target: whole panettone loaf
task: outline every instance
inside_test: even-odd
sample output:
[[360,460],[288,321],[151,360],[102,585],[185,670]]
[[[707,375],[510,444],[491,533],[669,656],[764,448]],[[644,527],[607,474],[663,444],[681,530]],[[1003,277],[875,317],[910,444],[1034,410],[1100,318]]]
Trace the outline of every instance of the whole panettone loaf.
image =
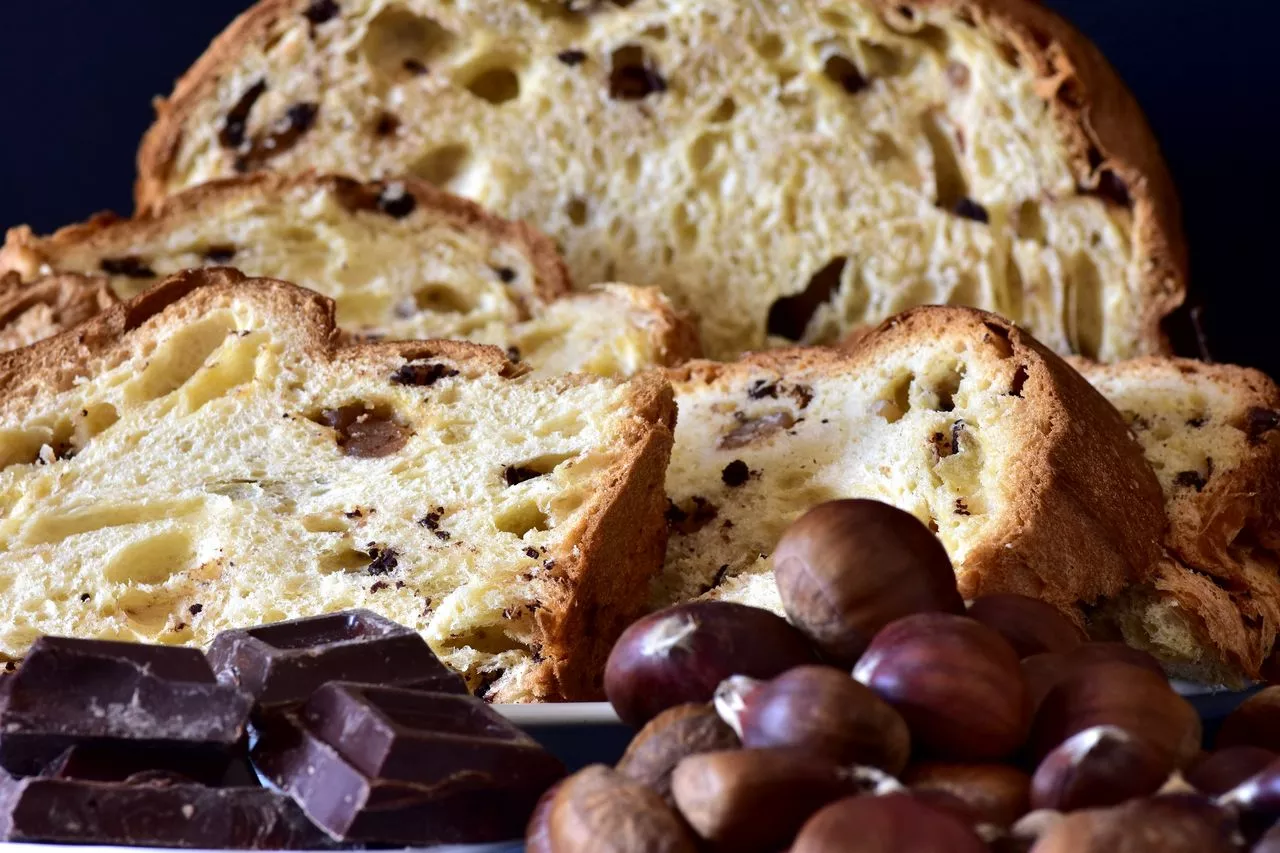
[[1162,350],[1160,319],[1182,301],[1186,272],[1177,201],[1156,144],[1135,102],[1097,50],[1062,20],[1032,0],[569,0],[262,0],[233,22],[164,100],[139,152],[138,202],[145,207],[206,180],[263,169],[344,171],[366,179],[411,173],[543,229],[561,244],[576,282],[619,280],[659,286],[682,307],[699,313],[704,347],[716,359],[786,341],[833,342],[848,330],[925,303],[965,304],[998,311],[1024,326],[1054,350],[1110,360]]
[[540,378],[493,348],[457,342],[342,344],[336,339],[332,301],[296,286],[215,269],[184,273],[60,336],[0,357],[0,658],[16,660],[41,633],[203,645],[222,629],[363,606],[421,631],[442,659],[488,697],[500,701],[594,697],[611,642],[643,606],[643,590],[661,564],[665,540],[663,484],[675,412],[669,383],[651,371],[628,381],[580,375]]
[[1176,673],[1201,681],[1234,684],[1259,677],[1262,665],[1272,653],[1280,623],[1280,389],[1265,375],[1247,368],[1171,358],[1143,358],[1107,366],[1076,360],[1073,364],[1122,412],[1143,448],[1163,488],[1170,524],[1166,539],[1169,555],[1152,583],[1138,587],[1099,614],[1103,629],[1113,622],[1129,642],[1150,649]]
[[[11,229],[0,253],[0,273],[16,274],[30,282],[49,272],[106,276],[115,295],[126,300],[180,269],[229,264],[249,274],[281,279],[309,287],[335,300],[338,322],[345,332],[362,337],[403,339],[456,338],[496,345],[547,373],[564,370],[629,375],[654,365],[673,365],[699,353],[694,329],[656,290],[615,285],[570,294],[567,273],[553,243],[529,227],[494,217],[472,204],[412,179],[365,184],[337,176],[281,177],[265,174],[219,181],[190,190],[131,220],[104,215],[40,238],[24,227]],[[0,342],[26,343],[85,319],[84,311],[46,309],[33,316],[7,310],[0,290]],[[44,284],[24,297],[28,302],[50,292],[87,294],[101,284],[76,287],[63,275],[61,286]],[[20,322],[24,330],[6,331]]]
[[1032,337],[998,317],[971,309],[934,307],[908,311],[868,334],[849,352],[815,348],[771,351],[728,364],[697,361],[670,371],[680,414],[667,482],[671,535],[664,570],[654,589],[655,604],[707,595],[780,610],[769,554],[786,526],[808,508],[823,501],[851,497],[877,498],[910,512],[936,532],[952,559],[965,597],[1014,591],[1044,599],[1083,622],[1083,607],[1150,577],[1159,558],[1164,519],[1159,485],[1120,415],[1082,377]]

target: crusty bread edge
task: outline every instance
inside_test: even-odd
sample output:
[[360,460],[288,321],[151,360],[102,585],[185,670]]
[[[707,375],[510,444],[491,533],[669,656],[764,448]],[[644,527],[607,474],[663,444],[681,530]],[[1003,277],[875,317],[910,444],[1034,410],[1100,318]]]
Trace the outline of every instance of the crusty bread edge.
[[[591,496],[597,507],[568,534],[573,543],[558,573],[544,583],[548,603],[534,614],[536,665],[525,690],[540,699],[590,698],[599,695],[604,661],[616,636],[638,613],[648,581],[659,571],[667,533],[661,517],[666,503],[663,487],[676,415],[670,386],[658,372],[648,372],[629,382],[634,412],[623,429],[624,451],[615,480]],[[130,332],[179,302],[214,302],[229,292],[247,293],[296,319],[295,328],[308,342],[306,355],[320,361],[394,355],[409,359],[438,357],[471,364],[484,371],[512,378],[526,374],[527,368],[509,361],[499,348],[458,341],[340,343],[332,300],[294,285],[270,279],[250,279],[231,268],[207,268],[180,272],[132,300],[117,305],[78,326],[20,350],[0,354],[0,408],[21,409],[41,388],[70,388],[90,360],[108,354]],[[570,375],[558,381],[589,381]]]
[[[901,8],[948,8],[968,18],[998,41],[1012,45],[1021,59],[1036,69],[1038,93],[1050,107],[1050,114],[1067,144],[1078,184],[1088,189],[1097,189],[1104,171],[1110,171],[1124,183],[1133,205],[1135,242],[1141,261],[1143,315],[1137,331],[1144,352],[1167,352],[1169,347],[1160,322],[1185,300],[1189,270],[1177,193],[1153,132],[1133,95],[1095,45],[1062,18],[1031,0],[867,0],[883,14],[901,18]],[[138,152],[134,200],[140,210],[159,204],[167,193],[166,184],[181,142],[185,115],[215,84],[221,69],[233,61],[241,47],[299,4],[299,0],[262,0],[235,19],[177,83],[170,97],[155,99],[156,120],[146,132]]]
[[997,315],[970,308],[927,306],[901,313],[868,331],[847,349],[791,348],[750,354],[738,363],[695,362],[669,372],[674,384],[706,383],[748,374],[757,366],[795,377],[798,373],[856,373],[877,368],[905,344],[963,333],[1026,367],[1027,374],[1022,393],[1029,403],[1042,398],[1053,405],[1026,406],[1027,428],[1041,433],[1010,466],[1027,478],[1007,522],[988,533],[986,546],[970,551],[960,578],[961,593],[967,598],[999,592],[1013,592],[1042,598],[1083,624],[1082,604],[1093,603],[1147,577],[1155,569],[1165,525],[1162,491],[1140,448],[1117,411],[1071,367],[1032,337]]
[[536,272],[532,290],[545,303],[572,292],[571,276],[553,241],[525,223],[506,220],[488,212],[481,206],[413,177],[390,178],[382,181],[361,182],[345,176],[310,172],[289,176],[268,172],[257,173],[214,180],[179,192],[125,220],[113,213],[100,213],[81,223],[66,226],[47,237],[37,237],[26,225],[10,229],[0,250],[0,275],[12,269],[29,278],[45,263],[58,271],[59,256],[67,248],[86,244],[91,247],[129,241],[136,234],[150,235],[163,230],[165,219],[193,215],[233,199],[252,195],[277,196],[299,187],[312,187],[340,196],[345,193],[376,192],[390,183],[399,183],[415,198],[420,208],[432,210],[467,230],[481,229],[499,242],[517,245],[530,260]]

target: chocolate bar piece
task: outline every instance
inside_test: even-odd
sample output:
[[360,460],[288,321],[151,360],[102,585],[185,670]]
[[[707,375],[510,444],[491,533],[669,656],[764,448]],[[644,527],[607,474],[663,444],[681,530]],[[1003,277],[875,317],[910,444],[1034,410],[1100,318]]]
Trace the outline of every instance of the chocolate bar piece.
[[0,697],[0,766],[17,775],[34,775],[71,746],[117,747],[164,757],[164,761],[218,762],[244,737],[252,700],[245,693],[217,683],[206,660],[195,650],[112,642],[45,637],[36,640],[19,670],[5,680]]
[[216,785],[225,777],[230,760],[230,755],[194,756],[171,752],[162,752],[116,745],[88,746],[81,745],[70,747],[43,768],[40,775],[46,778],[107,782],[117,782],[136,777],[140,774],[158,774],[181,781]]
[[207,654],[219,680],[253,694],[261,710],[270,711],[304,702],[319,686],[332,680],[388,685],[445,693],[466,693],[463,680],[443,665],[418,633],[367,610],[353,610],[278,623],[255,628],[222,632],[213,642]]
[[329,684],[317,690],[302,711],[275,715],[262,726],[252,755],[257,769],[296,800],[310,819],[339,841],[415,845],[496,841],[520,836],[529,814],[544,790],[564,775],[564,768],[553,756],[479,700],[472,697],[346,684]]
[[262,788],[211,788],[196,784],[153,781],[103,782],[32,777],[0,780],[0,840],[16,842],[47,842],[69,844],[109,844],[123,846],[156,846],[207,849],[314,849],[332,846],[328,838],[314,827],[287,796]]

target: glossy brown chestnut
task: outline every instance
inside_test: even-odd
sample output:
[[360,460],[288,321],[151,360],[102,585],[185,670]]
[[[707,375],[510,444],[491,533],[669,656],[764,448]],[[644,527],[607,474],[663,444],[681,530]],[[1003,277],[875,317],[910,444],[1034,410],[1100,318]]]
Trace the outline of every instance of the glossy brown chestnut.
[[1000,764],[964,764],[929,762],[912,765],[903,777],[903,781],[915,795],[930,792],[944,792],[953,796],[963,804],[973,823],[1002,827],[1009,827],[1029,810],[1030,779],[1027,774],[1012,766]]
[[1159,662],[1149,653],[1132,647],[1120,642],[1087,642],[1067,652],[1068,660],[1073,669],[1077,665],[1107,662],[1117,662],[1126,663],[1146,669],[1158,675],[1164,676],[1164,671]]
[[1163,671],[1157,661],[1147,653],[1120,643],[1106,642],[1087,642],[1067,652],[1046,652],[1023,657],[1022,668],[1027,681],[1034,713],[1049,690],[1068,675],[1081,667],[1101,663],[1128,663],[1161,675]]
[[788,844],[808,818],[827,803],[860,793],[862,786],[847,768],[808,752],[786,749],[741,749],[693,755],[679,763],[672,777],[672,792],[675,803],[688,823],[713,849],[746,853],[774,851]]
[[1101,662],[1077,668],[1050,690],[1041,703],[1034,720],[1030,740],[1033,755],[1038,761],[1074,734],[1096,726],[1115,726],[1145,741],[1170,758],[1176,768],[1187,766],[1199,753],[1202,730],[1199,715],[1191,705],[1174,691],[1165,677],[1126,663]]
[[1028,731],[1030,712],[1028,691],[1016,653],[1000,635],[975,620],[950,614],[928,613],[903,617],[880,631],[854,669],[855,678],[872,689],[896,709],[907,722],[913,744],[931,757],[968,761],[990,761],[1009,755],[1023,743]]
[[1277,824],[1261,836],[1251,849],[1252,853],[1280,853],[1280,824]]
[[686,704],[667,709],[650,721],[632,740],[615,768],[619,773],[652,789],[671,802],[671,774],[682,759],[695,754],[734,749],[740,745],[738,737],[709,704]]
[[804,825],[790,849],[790,853],[949,853],[987,853],[987,846],[970,826],[960,818],[930,806],[907,794],[895,793],[882,796],[849,798],[832,803],[818,812]]
[[717,686],[727,677],[738,674],[765,679],[798,665],[815,661],[815,654],[804,636],[780,617],[765,610],[729,602],[701,601],[676,605],[640,619],[625,630],[613,648],[607,662],[604,677],[605,692],[622,721],[639,728],[663,710],[681,704],[710,702]]
[[811,638],[829,663],[850,668],[880,629],[900,617],[920,612],[964,613],[964,606],[949,558],[939,540],[914,516],[882,502],[851,499],[819,504],[788,526],[773,554],[773,566],[782,603],[790,621]]
[[694,836],[677,815],[656,793],[602,765],[592,765],[563,780],[546,813],[545,840],[552,853],[697,853],[697,844]]
[[1218,796],[1230,790],[1262,770],[1278,758],[1280,754],[1259,747],[1247,746],[1231,746],[1202,755],[1185,772],[1186,781],[1201,793],[1212,796]]
[[1249,817],[1265,819],[1265,825],[1269,825],[1280,818],[1280,760],[1276,760],[1218,798],[1217,802]]
[[1280,753],[1280,685],[1265,688],[1244,702],[1226,718],[1215,740],[1215,747],[1221,749],[1225,747],[1245,745],[1259,747]]
[[872,765],[895,775],[905,767],[910,754],[910,734],[902,716],[867,687],[853,680],[845,671],[823,666],[800,666],[759,685],[733,677],[717,688],[715,707],[740,736],[745,747],[789,747],[803,749],[845,765]]
[[1130,799],[1148,796],[1158,791],[1173,771],[1172,757],[1115,726],[1096,726],[1077,733],[1050,751],[1040,763],[1031,782],[1031,808],[1071,812],[1079,809],[1112,806]]
[[1021,658],[1048,652],[1068,652],[1086,642],[1082,631],[1056,608],[1037,599],[1015,594],[993,594],[977,598],[968,608],[967,615],[993,629],[1007,640]]
[[554,783],[541,797],[532,812],[526,828],[525,841],[525,853],[554,853],[549,835],[550,830],[549,821],[551,806],[562,785],[562,781]]
[[1133,800],[1112,808],[1081,810],[1068,815],[1048,828],[1031,849],[1031,853],[1236,853],[1235,828],[1231,815],[1208,801],[1194,796],[1176,795]]

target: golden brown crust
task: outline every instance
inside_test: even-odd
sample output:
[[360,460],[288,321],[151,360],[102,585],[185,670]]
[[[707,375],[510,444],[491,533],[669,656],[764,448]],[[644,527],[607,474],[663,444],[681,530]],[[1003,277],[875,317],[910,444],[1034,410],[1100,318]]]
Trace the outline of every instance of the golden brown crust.
[[[1133,207],[1135,244],[1143,265],[1140,271],[1143,314],[1140,333],[1148,350],[1169,351],[1160,321],[1184,301],[1189,270],[1177,193],[1154,136],[1137,101],[1098,49],[1069,23],[1032,0],[869,0],[883,15],[909,29],[932,8],[948,9],[985,31],[998,43],[1010,45],[1021,61],[1035,69],[1038,93],[1064,138],[1078,185],[1106,196],[1125,195]],[[135,199],[140,210],[163,200],[189,111],[212,90],[223,67],[233,62],[244,44],[257,40],[277,20],[300,9],[303,0],[261,0],[232,23],[178,82],[171,97],[155,101],[157,117],[139,149]]]
[[[571,536],[574,547],[544,586],[545,598],[536,614],[533,647],[540,650],[540,660],[529,680],[530,693],[544,699],[580,699],[598,697],[604,661],[615,638],[638,613],[648,581],[659,569],[665,545],[663,481],[672,443],[675,414],[671,388],[657,372],[649,372],[631,381],[633,414],[621,439],[628,449],[618,466],[617,477],[597,496],[601,509],[587,517]],[[319,360],[384,360],[390,355],[407,359],[444,358],[473,372],[514,378],[529,372],[494,347],[458,341],[343,343],[337,331],[332,300],[294,285],[269,279],[250,279],[230,268],[210,268],[180,272],[130,301],[113,306],[75,328],[16,352],[0,352],[0,409],[22,409],[37,393],[69,388],[91,363],[108,360],[130,333],[147,335],[149,321],[165,322],[163,315],[200,316],[210,307],[233,297],[263,303],[267,312],[295,318],[291,331],[299,336],[309,357]],[[559,381],[588,381],[572,375]]]
[[1135,244],[1143,265],[1140,274],[1144,315],[1140,333],[1151,350],[1166,352],[1170,349],[1160,322],[1185,300],[1189,269],[1178,195],[1156,139],[1136,99],[1098,48],[1072,25],[1039,3],[1021,0],[871,0],[883,14],[893,16],[898,8],[908,7],[926,12],[933,7],[946,8],[970,19],[999,42],[1013,46],[1022,62],[1035,69],[1038,95],[1049,105],[1050,113],[1065,140],[1078,185],[1111,197],[1121,188],[1133,206]]
[[105,279],[68,274],[48,276],[27,285],[17,274],[0,275],[0,351],[19,348],[73,326],[106,310],[117,303]]
[[343,176],[308,173],[292,177],[265,172],[211,181],[166,198],[129,220],[107,213],[99,214],[84,223],[67,226],[44,238],[36,237],[26,225],[11,229],[0,252],[0,275],[13,270],[30,280],[43,265],[58,269],[59,257],[67,248],[119,248],[149,238],[165,230],[169,219],[198,214],[203,210],[243,196],[277,196],[301,185],[325,190],[348,200],[355,209],[372,202],[389,183],[398,183],[416,199],[419,208],[450,219],[461,229],[486,231],[497,241],[517,247],[531,261],[536,271],[533,290],[544,302],[553,300],[572,291],[569,273],[553,241],[523,222],[513,222],[497,217],[478,205],[411,177],[362,183]]

